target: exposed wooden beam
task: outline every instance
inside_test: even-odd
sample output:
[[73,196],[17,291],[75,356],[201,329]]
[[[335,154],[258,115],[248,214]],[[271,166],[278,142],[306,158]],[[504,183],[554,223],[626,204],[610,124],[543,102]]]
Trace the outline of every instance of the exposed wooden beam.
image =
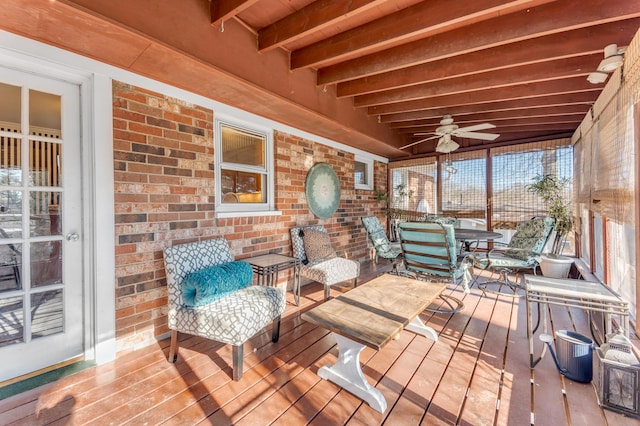
[[[493,118],[485,119],[480,117],[470,121],[462,122],[457,123],[461,127],[465,127],[488,122],[497,126],[501,125],[505,123],[532,124],[568,122],[575,122],[580,123],[584,118],[587,111],[571,114],[557,114],[545,116],[533,116],[515,117]],[[434,131],[439,125],[439,123],[417,121],[415,122],[408,122],[404,127],[392,127],[397,131],[402,134],[406,133],[411,134]],[[492,128],[482,132],[493,133]]]
[[[544,132],[539,132],[531,131],[529,132],[508,133],[506,132],[502,133],[500,138],[495,141],[488,141],[474,140],[467,146],[461,146],[455,153],[475,151],[479,149],[487,149],[532,142],[545,141],[571,138],[574,131]],[[404,151],[413,158],[418,158],[422,156],[428,156],[437,155],[434,151],[437,140],[435,141],[428,141],[423,144],[416,145]],[[396,160],[402,160],[402,157],[397,157]]]
[[427,109],[416,111],[384,115],[380,115],[380,123],[388,123],[392,127],[395,125],[401,126],[403,121],[423,120],[436,118],[440,118],[446,114],[450,114],[456,117],[463,116],[467,114],[474,114],[482,111],[486,113],[504,111],[511,111],[515,112],[520,111],[525,114],[530,112],[535,113],[537,108],[572,106],[581,106],[587,109],[591,106],[596,99],[599,93],[596,89],[591,91],[565,94],[542,96],[524,99],[496,102],[491,102],[480,104],[462,105]]
[[[559,123],[541,123],[523,124],[515,126],[507,126],[491,129],[490,133],[499,135],[499,138],[495,139],[497,141],[503,141],[503,134],[512,134],[516,135],[520,133],[527,132],[547,133],[552,132],[573,132],[579,125],[581,121],[575,121],[577,122]],[[462,146],[467,146],[471,143],[475,142],[479,143],[482,139],[465,138],[453,135],[453,139]],[[403,134],[409,143],[412,141],[418,141],[430,136],[427,135],[415,136],[411,136],[408,134]],[[429,127],[424,129],[419,129],[419,133],[433,133]],[[437,141],[437,137],[431,140]]]
[[512,126],[508,125],[501,126],[491,130],[492,132],[502,134],[501,132],[518,133],[522,132],[539,131],[552,131],[556,132],[561,130],[566,131],[574,131],[577,127],[575,123],[556,123],[552,124],[548,124],[520,125],[516,125]]
[[410,67],[378,74],[337,84],[337,97],[360,95],[459,76],[463,76],[481,72],[495,70],[565,58],[597,53],[602,55],[604,45],[620,43],[622,33],[630,40],[640,27],[640,17],[628,20],[589,27],[514,43],[507,48],[500,46]]
[[[468,123],[481,122],[485,122],[489,120],[501,120],[515,118],[556,116],[578,114],[583,114],[587,112],[590,107],[588,104],[576,104],[572,105],[548,106],[547,105],[523,109],[519,109],[496,111],[487,111],[482,108],[477,107],[473,113],[458,115],[453,115],[456,124],[462,127]],[[396,129],[422,123],[422,125],[430,125],[439,126],[442,116],[436,116],[418,120],[389,123],[391,127]]]
[[[481,132],[498,134],[497,128],[506,128],[506,126],[536,126],[550,124],[571,124],[575,129],[584,120],[585,113],[580,114],[530,117],[518,118],[493,119],[489,120],[478,120],[467,123],[459,123],[460,127],[489,122],[499,127]],[[429,124],[420,126],[395,129],[400,133],[414,135],[417,133],[425,133],[434,132],[437,126]],[[426,137],[421,135],[417,135],[412,138],[417,140]]]
[[490,89],[451,95],[445,95],[405,102],[399,102],[391,104],[368,107],[368,114],[373,115],[422,110],[426,108],[437,108],[451,106],[477,104],[500,101],[506,101],[561,94],[584,92],[601,91],[602,86],[595,86],[591,84],[582,76],[565,79],[523,84],[503,88]]
[[378,50],[405,41],[438,33],[443,31],[496,17],[504,14],[545,3],[551,0],[522,0],[518,1],[482,0],[475,0],[466,2],[422,2],[356,28],[352,29],[293,52],[291,56],[291,69],[317,67],[329,61],[334,61],[357,54],[366,54],[374,48]]
[[231,18],[257,3],[260,0],[210,0],[210,7],[211,25],[220,25],[222,22]]
[[587,58],[583,57],[565,59],[488,72],[418,85],[358,96],[354,98],[354,107],[363,107],[431,97],[486,89],[504,87],[549,80],[564,79],[579,76],[585,77],[597,67],[602,58],[602,54],[594,54]]
[[530,131],[532,132],[523,132],[513,133],[503,132],[498,140],[492,142],[484,141],[478,141],[467,148],[462,148],[456,151],[461,152],[477,150],[479,148],[487,149],[488,148],[496,148],[518,144],[543,141],[557,140],[571,138],[574,131],[540,132]]
[[572,2],[556,2],[513,13],[506,20],[503,16],[412,42],[330,66],[318,70],[317,85],[331,84],[428,62],[475,51],[503,45],[530,38],[539,37],[568,30],[611,22],[640,17],[640,2],[625,0],[584,0],[578,5]]
[[339,23],[350,18],[355,14],[384,3],[388,0],[318,0],[274,23],[258,31],[258,49],[262,52],[268,51],[292,41],[297,40],[311,33]]

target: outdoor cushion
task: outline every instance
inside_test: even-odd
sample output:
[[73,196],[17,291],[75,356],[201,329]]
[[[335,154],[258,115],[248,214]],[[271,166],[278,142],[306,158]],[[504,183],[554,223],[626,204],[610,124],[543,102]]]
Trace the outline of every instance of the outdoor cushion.
[[317,260],[335,258],[336,254],[335,250],[332,248],[330,238],[328,233],[312,229],[304,229],[302,238],[307,259],[311,262]]
[[339,282],[353,279],[355,286],[360,270],[360,266],[359,262],[344,258],[339,257],[334,253],[334,257],[327,259],[317,259],[310,262],[308,254],[305,251],[304,235],[311,231],[324,234],[329,237],[328,233],[323,225],[310,225],[303,228],[297,227],[290,228],[290,231],[293,253],[295,257],[301,261],[300,274],[303,277],[308,278],[321,283],[325,286],[325,299],[329,299],[330,286]]
[[246,287],[252,283],[253,279],[253,270],[249,263],[242,261],[236,261],[212,266],[188,274],[184,279],[182,284],[183,288],[183,299],[186,306],[203,306],[228,295],[229,293]]
[[175,329],[211,339],[231,345],[240,345],[256,334],[283,312],[286,306],[286,300],[281,290],[276,287],[257,286],[251,285],[240,290],[229,293],[224,297],[205,305],[195,307],[181,306],[169,318],[169,328]]
[[339,257],[323,260],[318,260],[301,266],[301,274],[306,277],[329,286],[359,276],[360,264],[352,260]]
[[450,217],[433,215],[427,215],[424,220],[426,222],[432,222],[439,223],[443,225],[451,225],[455,227],[459,227],[459,220],[454,217]]
[[516,232],[511,239],[505,252],[505,256],[525,261],[529,263],[534,263],[536,258],[543,250],[549,235],[553,231],[554,223],[552,219],[543,217],[537,217],[528,221],[520,222],[517,226]]
[[377,217],[373,216],[366,217],[362,217],[362,222],[373,244],[378,256],[387,259],[396,259],[401,253],[401,249],[392,247]]

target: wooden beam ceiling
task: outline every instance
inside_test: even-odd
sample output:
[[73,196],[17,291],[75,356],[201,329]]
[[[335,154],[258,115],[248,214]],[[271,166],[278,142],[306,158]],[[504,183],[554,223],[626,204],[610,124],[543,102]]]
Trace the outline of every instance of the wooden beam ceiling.
[[618,43],[621,27],[628,32],[635,32],[640,26],[640,18],[617,22],[593,26],[514,43],[506,48],[502,46],[478,51],[436,61],[339,83],[337,93],[339,97],[360,95],[423,83],[477,74],[483,72],[493,71],[538,63],[542,63],[574,57],[596,54],[602,57],[602,48],[594,49],[594,46],[604,46]]
[[[637,4],[628,0],[583,0],[578,8],[576,2],[566,1],[557,1],[534,8],[509,14],[507,19],[503,16],[457,28],[422,39],[329,66],[318,70],[318,85],[334,83],[437,60],[498,46],[503,46],[520,41],[589,26],[625,19],[629,19],[640,16]],[[292,57],[292,69],[296,69],[293,63],[294,51]],[[447,5],[452,2],[442,2]]]
[[[471,2],[423,2],[371,22],[309,46],[292,52],[291,68],[321,67],[329,63],[364,55],[372,51],[378,51],[383,48],[389,48],[411,41],[465,26],[471,23],[480,22],[497,16],[502,12],[509,10],[513,11],[543,3],[550,0],[514,1],[507,2],[499,0],[479,0]],[[336,82],[319,79],[320,84]]]
[[[453,115],[456,124],[463,126],[487,122],[496,126],[491,132],[501,136],[493,142],[463,138],[459,142],[464,150],[571,136],[605,85],[589,83],[585,77],[599,66],[605,45],[616,44],[621,54],[640,27],[640,1],[620,0],[476,0],[472,1],[368,0],[213,0],[207,2],[159,2],[152,0],[62,0],[46,3],[27,0],[22,6],[36,11],[20,11],[20,0],[9,0],[10,13],[0,27],[91,56],[211,97],[298,128],[391,158],[430,154],[438,141],[429,141],[402,151],[398,148],[419,138],[414,133],[434,131],[445,114]],[[109,48],[109,40],[133,40],[134,48]],[[7,22],[22,14],[38,18],[13,25]],[[82,25],[90,14],[92,26]],[[201,27],[203,17],[209,28]],[[68,18],[58,16],[63,9]]]
[[383,4],[387,0],[320,0],[312,3],[301,9],[258,31],[258,48],[260,52],[265,52],[275,48],[300,39],[312,32],[319,31],[329,26],[335,26],[346,20],[352,15]]

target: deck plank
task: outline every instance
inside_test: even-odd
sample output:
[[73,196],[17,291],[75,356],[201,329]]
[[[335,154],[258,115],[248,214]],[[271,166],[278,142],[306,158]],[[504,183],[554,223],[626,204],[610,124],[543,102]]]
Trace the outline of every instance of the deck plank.
[[[332,348],[335,343],[330,334],[326,330],[319,329],[312,331],[322,337],[311,345],[305,343],[301,346],[301,351],[287,361],[279,352],[276,356],[281,357],[284,362],[279,368],[268,375],[263,375],[260,381],[248,390],[235,397],[232,401],[224,405],[217,411],[207,417],[206,424],[223,424],[227,418],[234,424],[271,395],[276,392],[303,371],[316,360],[319,354],[323,354]],[[309,333],[306,337],[313,334]]]
[[448,424],[455,423],[462,409],[480,348],[481,337],[485,331],[487,322],[484,318],[488,317],[488,312],[492,304],[488,299],[481,297],[480,293],[474,292],[465,298],[465,310],[454,315],[457,316],[466,317],[466,323],[456,336],[457,342],[452,346],[453,352],[450,362],[441,379],[439,385],[423,420],[423,424]]
[[[465,311],[452,315],[437,315],[424,311],[419,317],[439,334],[438,343],[406,331],[379,352],[366,347],[361,356],[365,377],[383,393],[388,403],[387,413],[380,414],[356,397],[332,383],[316,376],[319,367],[336,361],[337,347],[330,333],[301,319],[301,313],[324,301],[323,285],[313,283],[303,287],[300,307],[294,306],[291,292],[287,296],[287,307],[282,320],[280,341],[273,345],[268,327],[245,344],[244,377],[239,383],[231,379],[231,347],[202,338],[181,334],[179,359],[175,364],[167,363],[168,339],[135,351],[120,352],[114,362],[89,368],[54,382],[0,401],[0,425],[79,424],[190,424],[287,425],[310,424],[393,425],[416,424],[470,424],[477,425],[530,424],[532,405],[535,424],[639,425],[640,421],[598,407],[593,384],[579,384],[560,376],[548,353],[534,371],[532,386],[526,334],[526,312],[524,300],[483,295],[475,286],[470,295],[464,295]],[[582,310],[552,307],[554,328],[573,329],[585,335],[589,334],[586,316]],[[373,268],[364,264],[360,284],[384,272],[384,268]],[[346,286],[330,291],[334,297],[350,289]],[[542,345],[536,335],[536,348],[538,353]]]
[[509,325],[515,301],[504,300],[505,305],[493,303],[491,315],[488,321],[488,327],[482,343],[481,353],[478,359],[463,412],[461,416],[461,421],[466,424],[481,425],[493,425],[497,412],[502,375]]
[[[379,351],[373,359],[367,364],[375,369],[378,364],[384,366],[385,370],[379,370],[376,375],[378,382],[374,385],[382,394],[387,402],[388,406],[393,406],[404,388],[413,370],[411,365],[415,365],[416,359],[411,360],[407,360],[409,350],[412,344],[417,341],[428,345],[431,341],[423,337],[407,331],[403,331],[397,341],[393,341],[388,345],[392,345],[394,354],[390,352],[391,357],[383,357],[386,350]],[[372,408],[367,404],[363,402],[357,409],[347,424],[354,425],[370,425],[382,423],[389,409],[384,413],[380,413]],[[375,383],[372,378],[371,385]]]
[[[345,422],[350,418],[359,405],[363,403],[359,398],[355,396],[331,382],[325,380],[335,391],[331,398],[318,412],[311,420],[308,424],[313,425],[318,425],[337,424]],[[363,372],[366,378],[370,368],[365,371],[365,366],[373,357],[377,352],[371,348],[365,347],[361,353],[360,358],[363,368]],[[331,364],[335,363],[337,356],[337,350],[335,354],[336,359],[332,359]],[[319,366],[314,370],[316,373]]]
[[[241,419],[235,422],[237,426],[244,425],[249,426],[264,423],[270,423],[275,422],[285,414],[289,410],[300,411],[305,408],[299,405],[301,398],[315,386],[321,379],[308,368],[306,368],[294,377],[277,392],[273,392],[265,399],[261,402]],[[319,363],[328,363],[332,355],[328,350],[316,361]],[[297,422],[289,424],[300,424],[303,422]],[[335,347],[335,342],[332,342],[332,348]]]
[[239,382],[233,382],[230,376],[231,368],[227,365],[219,372],[203,380],[199,380],[191,386],[153,409],[131,419],[128,424],[142,424],[146,423],[153,424],[174,416],[179,420],[185,417],[194,419],[182,424],[192,424],[205,418],[219,408],[225,402],[233,399],[234,395],[250,388],[268,371],[277,368],[283,362],[273,354],[287,350],[291,351],[289,343],[299,341],[298,346],[304,343],[310,344],[322,337],[320,332],[310,336],[307,335],[316,329],[304,323],[290,332],[282,336],[278,343],[266,346],[257,351],[258,357],[264,357],[264,361],[253,366],[244,366],[250,368],[244,372],[243,380]]
[[[526,310],[524,298],[519,298],[517,304],[513,306],[511,321],[509,327],[508,342],[505,357],[503,381],[497,418],[497,425],[526,425],[531,423],[532,406],[531,401],[531,377],[529,365],[529,354],[526,321]],[[497,305],[510,306],[511,299],[505,296],[499,296],[496,300]]]
[[[479,299],[475,293],[464,298],[465,310],[459,313],[448,316],[440,315],[435,315],[431,318],[435,320],[447,318],[447,322],[436,328],[440,330],[438,341],[433,345],[405,390],[401,403],[396,406],[388,418],[389,423],[393,424],[396,420],[411,415],[416,417],[420,415],[423,419],[426,411],[433,408],[433,401],[436,397],[441,380],[450,366],[451,360],[459,343],[460,338],[470,318],[463,312],[473,312]],[[407,408],[412,410],[407,413],[402,412]],[[430,326],[433,321],[429,321]],[[418,413],[421,408],[422,413]]]
[[[548,350],[546,355],[537,365],[533,371],[533,388],[534,422],[537,425],[547,425],[570,424],[565,407],[564,389],[562,381],[562,377],[557,370]],[[550,311],[551,324],[547,334],[554,335],[555,330],[560,329],[565,329],[570,325],[563,321],[560,314],[561,310],[555,308],[558,306],[551,306],[550,308],[543,306],[548,312]],[[539,333],[535,334],[533,341],[538,354],[543,345],[539,338]]]
[[[429,363],[427,356],[435,349],[436,343],[422,336],[416,336],[415,342],[424,344],[417,346],[420,350],[418,354],[420,358],[420,362],[411,373],[412,375],[395,404],[389,411],[386,419],[386,423],[391,425],[396,424],[419,424],[429,403],[430,397],[425,388],[429,388],[429,382],[425,379],[428,373],[422,364]],[[428,323],[440,336],[451,316],[443,315],[438,315],[426,312],[421,315],[423,322]]]

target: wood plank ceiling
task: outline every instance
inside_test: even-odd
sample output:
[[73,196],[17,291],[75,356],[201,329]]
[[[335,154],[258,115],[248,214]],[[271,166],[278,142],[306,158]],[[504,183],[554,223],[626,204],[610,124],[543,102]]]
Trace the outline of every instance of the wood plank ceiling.
[[[337,98],[350,98],[355,106],[401,135],[406,144],[426,137],[415,134],[434,132],[444,114],[450,114],[461,128],[489,122],[496,127],[485,132],[501,135],[493,141],[454,137],[463,150],[500,145],[570,137],[606,84],[590,84],[586,77],[596,70],[604,55],[604,46],[616,44],[621,54],[640,27],[640,2],[636,0],[484,0],[462,1],[372,0],[211,0],[211,24],[223,30],[225,21],[237,20],[256,34],[258,52],[265,54],[275,49],[289,51],[291,73],[310,68],[316,73],[316,85],[322,88],[334,86]],[[436,138],[405,149],[398,154],[398,158],[435,152]],[[398,149],[398,140],[391,142]]]
[[570,137],[607,82],[592,84],[586,80],[604,58],[604,47],[615,43],[622,52],[640,27],[640,1],[634,0],[289,0],[60,0],[4,0],[0,9],[0,29],[85,56],[326,138],[391,159],[434,153],[438,137],[402,150],[403,146],[432,135],[445,114],[453,115],[454,123],[462,128],[490,123],[496,126],[483,132],[501,135],[493,141],[454,136],[461,150]]

